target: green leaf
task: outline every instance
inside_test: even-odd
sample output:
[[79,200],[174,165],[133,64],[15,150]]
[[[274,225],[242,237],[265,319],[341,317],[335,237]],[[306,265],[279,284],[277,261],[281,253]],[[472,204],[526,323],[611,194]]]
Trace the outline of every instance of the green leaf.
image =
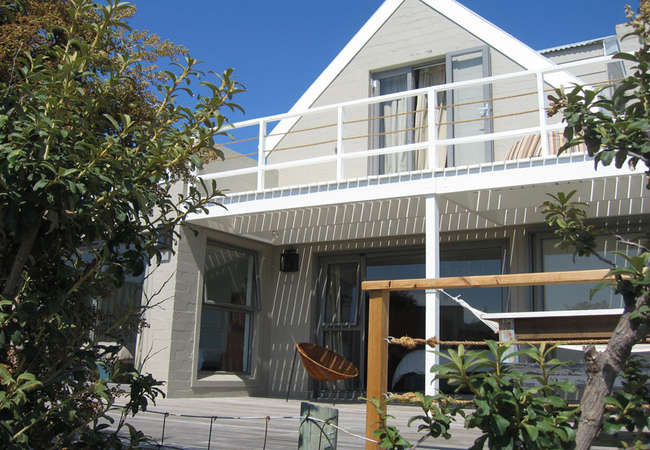
[[33,191],[37,191],[43,188],[48,185],[49,181],[49,180],[41,178],[34,186],[33,189]]
[[505,435],[505,434],[507,430],[510,425],[509,421],[499,414],[494,414],[493,418],[496,426],[500,434]]

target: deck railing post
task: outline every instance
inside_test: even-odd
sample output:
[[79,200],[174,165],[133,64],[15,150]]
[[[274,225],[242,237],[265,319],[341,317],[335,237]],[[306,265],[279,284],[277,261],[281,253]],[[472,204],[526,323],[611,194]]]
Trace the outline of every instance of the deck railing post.
[[[385,409],[385,397],[388,380],[388,343],[386,339],[388,335],[390,294],[388,290],[370,291],[368,330],[368,347],[367,380],[366,386],[368,399],[377,398],[381,407]],[[375,440],[374,431],[380,427],[381,418],[374,406],[368,401],[366,405],[366,437]],[[380,448],[375,444],[367,441],[365,449],[375,449]]]
[[437,99],[437,92],[435,88],[430,88],[427,92],[427,103],[428,107],[427,116],[428,158],[428,166],[431,171],[437,169],[438,162],[437,147],[438,133],[436,117],[436,112],[438,108]]
[[344,150],[343,143],[343,130],[344,114],[342,105],[337,106],[337,141],[336,152],[337,158],[336,162],[337,164],[336,168],[337,172],[337,181],[339,182],[343,181],[344,177],[343,154]]
[[537,78],[538,110],[539,118],[541,150],[541,156],[546,157],[550,155],[549,146],[549,138],[546,125],[546,112],[545,107],[544,84],[544,76],[542,72],[537,72],[536,76]]
[[266,127],[266,123],[264,119],[260,119],[259,123],[258,156],[257,186],[257,191],[263,191],[265,187],[265,170],[266,158],[265,147]]

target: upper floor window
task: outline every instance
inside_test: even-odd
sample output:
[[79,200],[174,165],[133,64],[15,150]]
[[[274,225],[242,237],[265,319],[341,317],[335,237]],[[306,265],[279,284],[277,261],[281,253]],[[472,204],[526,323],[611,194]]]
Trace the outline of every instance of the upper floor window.
[[[372,74],[372,96],[379,96],[453,82],[464,81],[489,76],[489,54],[487,46],[449,54],[442,60],[419,66],[411,66]],[[477,85],[438,92],[436,118],[438,139],[478,135],[492,132],[492,126],[489,118],[491,109],[491,93],[489,85]],[[428,101],[426,93],[415,96],[408,96],[375,104],[373,114],[376,119],[372,123],[372,148],[384,148],[428,141]],[[426,148],[419,150],[381,155],[370,162],[369,172],[376,174],[395,173],[428,168]],[[441,149],[438,167],[473,164],[492,160],[492,145],[488,141],[478,143],[460,144]]]

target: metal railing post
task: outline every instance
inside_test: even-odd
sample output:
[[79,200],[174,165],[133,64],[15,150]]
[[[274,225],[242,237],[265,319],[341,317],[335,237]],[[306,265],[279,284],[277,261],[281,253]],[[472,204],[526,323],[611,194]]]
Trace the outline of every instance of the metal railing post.
[[266,127],[266,123],[264,119],[260,119],[259,123],[258,156],[257,186],[257,191],[263,191],[265,186],[265,166],[266,162],[265,147]]
[[337,142],[336,149],[337,161],[336,159],[337,181],[339,182],[343,181],[344,177],[343,154],[344,150],[343,143],[343,127],[344,117],[343,106],[339,105],[337,108]]
[[538,108],[540,132],[541,152],[541,156],[546,157],[550,155],[548,134],[546,126],[546,112],[545,108],[544,85],[544,76],[542,72],[537,72],[536,75],[538,102]]
[[427,153],[428,155],[428,165],[430,170],[434,170],[438,168],[438,160],[437,147],[438,133],[436,117],[436,111],[438,107],[437,102],[437,92],[435,88],[432,88],[427,91],[428,108],[427,125],[428,149]]

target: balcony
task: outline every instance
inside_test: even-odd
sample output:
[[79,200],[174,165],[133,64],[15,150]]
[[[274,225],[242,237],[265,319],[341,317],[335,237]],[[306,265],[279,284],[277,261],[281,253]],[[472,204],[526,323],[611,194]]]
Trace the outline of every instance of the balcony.
[[[219,179],[219,184],[231,192],[263,192],[268,190],[314,184],[368,179],[379,176],[428,172],[454,174],[461,170],[501,166],[505,168],[521,166],[521,161],[556,159],[558,149],[563,143],[561,117],[547,118],[549,94],[563,82],[577,78],[557,76],[574,71],[599,72],[601,79],[590,82],[590,86],[609,84],[604,68],[611,58],[607,56],[557,66],[549,70],[517,72],[350,101],[235,123],[229,131],[233,137],[217,143],[226,151],[225,163],[220,161],[211,164],[200,173],[203,179]],[[585,152],[579,145],[570,152],[572,157]]]
[[[219,217],[248,215],[248,222],[229,225],[231,232],[268,227],[268,219],[254,219],[250,214],[264,214],[289,208],[314,212],[314,208],[330,205],[336,218],[343,212],[347,203],[357,216],[366,202],[384,202],[376,209],[388,211],[389,217],[406,217],[405,207],[419,231],[425,197],[435,195],[447,202],[451,221],[468,211],[482,219],[488,226],[524,224],[543,220],[537,208],[551,190],[579,190],[576,199],[589,202],[594,217],[606,216],[615,210],[620,214],[642,214],[648,209],[642,172],[601,167],[594,171],[594,164],[581,144],[557,156],[563,142],[561,116],[547,117],[549,95],[558,87],[573,88],[571,82],[580,80],[592,87],[612,84],[606,69],[612,58],[607,55],[535,71],[523,71],[349,101],[234,123],[229,138],[217,143],[224,150],[225,160],[208,163],[198,175],[205,180],[214,179],[226,195],[220,202],[225,208],[214,206],[207,215],[192,216],[189,220],[217,228],[225,227],[211,220]],[[281,238],[264,237],[275,242],[285,242],[281,232]],[[302,213],[295,212],[294,225]],[[272,230],[284,228],[279,223]]]

